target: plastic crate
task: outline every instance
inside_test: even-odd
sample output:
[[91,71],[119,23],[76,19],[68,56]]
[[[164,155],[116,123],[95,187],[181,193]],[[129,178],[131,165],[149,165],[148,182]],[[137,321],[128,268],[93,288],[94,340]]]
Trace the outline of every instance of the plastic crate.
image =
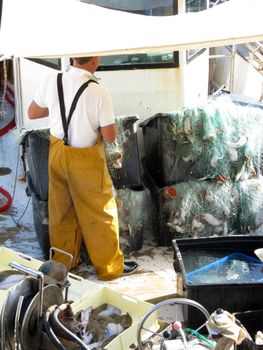
[[133,252],[141,249],[143,244],[144,237],[151,235],[154,230],[153,220],[155,213],[155,204],[152,199],[149,189],[136,190],[127,188],[116,190],[117,196],[118,217],[120,232],[120,241],[122,249],[125,255],[129,256]]
[[[110,343],[106,345],[105,349],[110,350],[124,350],[129,349],[132,344],[136,344],[137,335],[137,331],[138,325],[141,319],[154,305],[144,301],[141,301],[132,297],[118,292],[106,286],[100,286],[100,288],[92,293],[88,293],[87,295],[82,297],[77,301],[71,304],[74,314],[81,310],[85,310],[92,306],[94,308],[106,303],[118,308],[124,313],[129,313],[132,318],[132,325],[127,329],[113,339]],[[159,328],[157,313],[153,313],[147,321],[146,327],[148,330],[155,331]]]
[[[263,236],[248,236],[238,235],[236,236],[200,238],[192,239],[179,239],[173,240],[173,244],[175,252],[174,257],[174,268],[176,272],[181,272],[184,286],[187,297],[200,303],[211,313],[218,308],[222,308],[232,313],[243,312],[249,310],[254,311],[262,308],[263,282],[239,283],[230,283],[226,284],[222,283],[205,283],[193,284],[188,282],[187,273],[215,262],[227,255],[238,252],[249,256],[255,258],[254,250],[261,247],[263,243]],[[188,326],[195,329],[205,322],[205,319],[188,308],[187,312]],[[252,332],[252,329],[247,329]]]
[[34,226],[38,242],[44,259],[49,260],[50,242],[49,237],[48,214],[48,201],[41,200],[39,196],[36,192],[32,182],[31,173],[27,172],[27,181],[28,185],[27,190],[27,194],[32,197],[32,202],[33,216]]
[[[9,265],[10,262],[15,262],[19,264],[32,269],[36,271],[44,262],[39,260],[31,257],[22,253],[4,247],[0,247],[0,254],[1,258],[0,267],[0,271],[11,270],[11,268]],[[80,299],[84,295],[87,297],[89,293],[91,294],[99,289],[99,284],[84,279],[69,272],[69,282],[70,284],[68,298],[71,301],[75,301]],[[7,294],[8,290],[2,290],[0,294],[0,305],[4,301]]]
[[[257,331],[262,331],[263,327],[263,309],[259,309],[261,310],[248,311],[235,313],[235,315],[236,319],[240,321],[243,326],[248,330],[252,339],[255,340],[255,336]],[[260,348],[263,349],[263,343]]]
[[152,218],[153,233],[158,245],[161,246],[172,246],[172,240],[174,237],[174,233],[172,233],[167,225],[169,214],[168,208],[165,205],[165,200],[162,193],[162,188],[159,187],[154,179],[150,173],[146,161],[145,156],[142,160],[142,163],[146,187],[148,187],[150,191],[153,204],[152,209],[153,213]]
[[37,131],[30,131],[25,134],[23,141],[25,152],[26,159],[28,166],[34,189],[37,194],[41,200],[46,201],[48,198],[48,165],[49,145],[50,143],[48,135],[48,130],[39,130]]
[[172,133],[172,115],[168,113],[159,113],[138,124],[142,129],[145,154],[145,162],[151,176],[159,187],[167,186],[185,181],[191,178],[202,177],[205,175],[197,169],[194,169],[194,165],[190,162],[185,162],[182,158],[177,156],[177,144]]
[[[117,137],[117,143],[120,143],[123,152],[123,156],[122,167],[118,169],[113,168],[109,166],[109,171],[114,185],[116,189],[127,188],[143,188],[140,159],[139,153],[137,132],[137,128],[135,124],[139,118],[136,116],[129,116],[127,117],[119,117],[121,120],[121,126],[122,130],[118,131],[125,133],[125,140],[122,144],[121,136],[122,138],[121,132]],[[109,152],[110,146],[105,142],[105,153]]]
[[233,283],[233,281],[238,283],[263,282],[263,263],[258,259],[244,254],[238,253],[233,253],[229,255],[210,264],[204,266],[191,272],[186,274],[187,283],[192,284],[198,284],[201,280],[205,284],[211,283],[210,279],[213,274],[217,280],[213,282],[217,284],[222,283]]

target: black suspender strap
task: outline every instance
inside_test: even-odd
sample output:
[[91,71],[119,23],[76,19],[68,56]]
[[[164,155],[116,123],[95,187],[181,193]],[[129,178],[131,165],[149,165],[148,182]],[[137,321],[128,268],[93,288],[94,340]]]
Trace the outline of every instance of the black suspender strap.
[[65,136],[67,133],[67,124],[65,110],[64,96],[62,82],[62,73],[59,73],[57,76],[57,85],[58,93],[60,108],[61,115],[63,127],[64,133]]
[[68,145],[68,129],[71,119],[76,107],[78,101],[81,95],[91,82],[98,83],[97,81],[93,80],[89,80],[82,84],[78,90],[75,96],[71,105],[69,113],[68,118],[66,118],[65,107],[64,97],[62,81],[62,74],[64,73],[59,73],[57,77],[57,87],[61,114],[62,122],[64,133],[64,138],[63,138],[65,145]]

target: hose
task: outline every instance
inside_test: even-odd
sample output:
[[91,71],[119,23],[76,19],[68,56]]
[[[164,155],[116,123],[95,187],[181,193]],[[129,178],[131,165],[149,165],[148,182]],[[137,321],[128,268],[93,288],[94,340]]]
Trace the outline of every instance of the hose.
[[215,344],[210,341],[205,337],[198,332],[192,329],[188,328],[183,328],[183,331],[193,334],[198,337],[198,338],[202,340],[208,345],[213,348],[215,348]]
[[57,308],[56,308],[52,315],[53,317],[54,322],[57,327],[71,338],[71,341],[75,341],[77,343],[81,346],[81,349],[90,350],[90,347],[83,342],[80,338],[70,331],[59,321],[58,316],[61,311],[59,307]]
[[7,210],[10,206],[12,202],[12,198],[8,191],[7,191],[2,187],[0,187],[0,193],[6,200],[6,202],[2,205],[0,205],[0,212],[3,212]]
[[54,332],[49,322],[50,312],[51,311],[47,311],[44,316],[43,319],[43,324],[45,329],[47,333],[47,334],[52,342],[56,347],[59,350],[67,350],[57,337]]

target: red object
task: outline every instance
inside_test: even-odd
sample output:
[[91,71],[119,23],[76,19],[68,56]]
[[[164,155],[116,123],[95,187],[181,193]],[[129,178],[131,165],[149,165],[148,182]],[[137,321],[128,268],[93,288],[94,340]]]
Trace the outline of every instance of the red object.
[[0,137],[4,135],[10,130],[16,126],[16,124],[15,117],[8,123],[10,124],[7,124],[4,128],[0,129]]
[[168,187],[170,188],[167,188],[167,191],[170,196],[174,198],[175,198],[177,193],[176,194],[176,189],[172,187]]
[[0,205],[0,212],[4,212],[5,211],[11,206],[12,202],[12,198],[8,191],[7,192],[4,188],[0,187],[0,194],[6,198],[6,203],[5,201],[4,205]]
[[176,194],[176,189],[173,187],[167,187],[169,188],[164,189],[163,194],[164,198],[167,199],[172,198],[176,198],[177,192]]

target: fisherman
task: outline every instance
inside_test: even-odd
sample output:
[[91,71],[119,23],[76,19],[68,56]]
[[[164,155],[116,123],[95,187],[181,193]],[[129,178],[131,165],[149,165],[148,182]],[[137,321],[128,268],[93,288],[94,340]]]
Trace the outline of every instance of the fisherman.
[[[91,261],[97,273],[99,279],[106,280],[114,279],[124,274],[131,274],[139,266],[134,262],[124,262],[124,255],[120,248],[118,218],[116,203],[112,191],[112,182],[108,170],[105,158],[103,142],[111,143],[116,139],[117,133],[111,97],[105,88],[100,84],[94,74],[98,67],[100,61],[99,57],[82,57],[72,59],[73,66],[67,72],[51,75],[37,91],[33,100],[28,109],[29,119],[36,119],[50,116],[49,184],[49,233],[51,246],[58,248],[73,255],[73,268],[77,267],[79,262],[80,249],[83,237]],[[56,251],[52,259],[69,266],[68,256]]]

